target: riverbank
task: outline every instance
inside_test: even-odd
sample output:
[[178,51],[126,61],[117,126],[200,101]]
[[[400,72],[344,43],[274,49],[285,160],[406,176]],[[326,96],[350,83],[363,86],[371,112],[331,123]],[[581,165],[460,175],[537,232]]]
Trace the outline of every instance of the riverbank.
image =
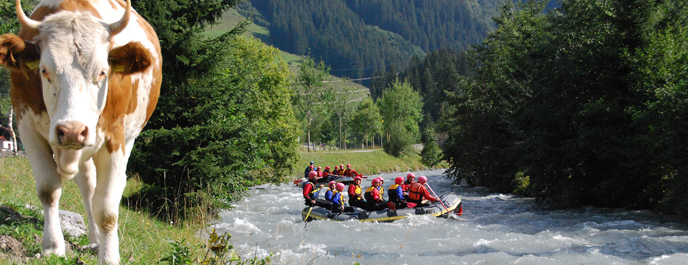
[[[24,157],[0,157],[0,265],[9,264],[97,264],[97,252],[82,247],[89,244],[87,234],[76,238],[65,237],[67,248],[66,258],[52,257],[48,259],[40,258],[43,221],[42,206],[36,195],[34,181],[29,161]],[[123,263],[132,264],[159,264],[162,260],[175,254],[179,254],[179,250],[171,242],[181,242],[192,251],[197,251],[202,241],[197,232],[205,228],[203,224],[177,226],[159,221],[144,212],[133,211],[121,205],[119,218],[120,253]],[[59,209],[78,213],[86,219],[86,215],[79,190],[73,181],[64,181]],[[141,188],[141,183],[129,180],[125,192],[125,197]],[[128,200],[124,197],[122,205],[128,205]],[[204,257],[198,253],[197,257]]]
[[[416,153],[399,158],[390,155],[386,153],[381,149],[363,150],[355,149],[351,150],[323,151],[309,151],[299,150],[300,158],[292,172],[291,175],[297,177],[302,177],[305,169],[311,161],[315,162],[315,166],[320,166],[324,167],[329,166],[333,169],[335,165],[344,165],[351,164],[353,169],[364,175],[370,175],[383,173],[415,171],[432,169],[422,164],[420,155]],[[449,166],[445,161],[432,168],[446,168]]]

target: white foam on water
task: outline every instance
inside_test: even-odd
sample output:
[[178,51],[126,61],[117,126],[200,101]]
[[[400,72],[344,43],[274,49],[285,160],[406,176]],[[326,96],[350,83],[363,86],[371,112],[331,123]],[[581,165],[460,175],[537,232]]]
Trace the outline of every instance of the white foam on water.
[[[235,204],[235,209],[220,214],[222,220],[213,227],[230,232],[233,236],[230,241],[244,258],[263,257],[274,252],[273,262],[280,264],[432,264],[688,264],[688,225],[665,221],[646,211],[629,211],[593,208],[551,211],[545,209],[532,199],[506,194],[494,194],[483,188],[460,187],[441,177],[442,171],[413,172],[428,176],[433,189],[438,193],[455,192],[462,196],[464,213],[458,220],[415,215],[392,223],[316,221],[306,224],[301,219],[301,212],[305,207],[300,190],[290,184],[261,186],[250,190],[248,198]],[[405,173],[381,174],[387,187],[396,176],[405,176]],[[363,182],[363,186],[369,186],[372,177]]]

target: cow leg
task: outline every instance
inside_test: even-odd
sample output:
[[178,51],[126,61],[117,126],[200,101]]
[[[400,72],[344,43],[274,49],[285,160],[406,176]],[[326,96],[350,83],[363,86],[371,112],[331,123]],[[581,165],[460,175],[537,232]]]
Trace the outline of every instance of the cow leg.
[[125,168],[126,164],[125,155],[121,149],[109,153],[107,149],[103,148],[97,152],[94,158],[97,174],[97,181],[92,203],[94,221],[99,230],[99,236],[98,258],[100,264],[119,264],[119,244],[117,232],[118,226],[118,212],[121,199],[126,182]]
[[81,192],[84,203],[85,208],[88,216],[88,220],[89,240],[91,244],[99,245],[98,232],[99,230],[95,223],[92,212],[92,200],[96,185],[96,170],[92,159],[90,159],[80,165],[80,169],[75,179],[75,181],[79,188]]
[[60,225],[59,212],[59,201],[62,189],[62,178],[58,175],[56,163],[52,156],[52,152],[49,145],[45,139],[32,127],[31,122],[27,120],[28,121],[20,122],[19,129],[26,152],[31,164],[36,184],[37,193],[43,207],[44,221],[44,227],[42,243],[42,249],[45,256],[53,254],[61,256],[65,256],[65,244]]

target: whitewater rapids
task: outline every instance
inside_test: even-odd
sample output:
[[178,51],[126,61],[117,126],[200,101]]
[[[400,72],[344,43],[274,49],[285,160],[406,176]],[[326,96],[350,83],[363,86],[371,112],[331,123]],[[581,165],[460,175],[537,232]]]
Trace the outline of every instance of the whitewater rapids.
[[[562,211],[547,210],[532,199],[512,195],[491,193],[483,188],[468,188],[455,185],[443,176],[443,170],[415,172],[416,176],[427,175],[432,188],[438,193],[454,192],[460,195],[463,201],[464,216],[449,219],[424,216],[416,216],[391,223],[378,223],[315,221],[305,224],[301,219],[301,210],[305,207],[300,190],[291,184],[259,186],[251,189],[248,197],[234,205],[235,209],[221,213],[221,221],[214,225],[218,232],[229,232],[236,252],[243,258],[264,257],[273,252],[272,262],[281,264],[540,264],[688,264],[688,225],[649,212],[590,208]],[[384,189],[388,187],[396,176],[405,176],[406,172],[370,176],[361,184],[368,187],[372,179],[381,175],[385,180]]]

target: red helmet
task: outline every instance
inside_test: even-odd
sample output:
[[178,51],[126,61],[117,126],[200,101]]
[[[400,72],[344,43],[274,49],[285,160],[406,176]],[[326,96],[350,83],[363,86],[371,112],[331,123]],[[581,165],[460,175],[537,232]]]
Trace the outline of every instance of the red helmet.
[[334,184],[336,184],[336,182],[334,181],[330,181],[328,184],[328,186]]
[[349,164],[347,164],[347,168],[350,168],[352,166]]
[[409,179],[414,178],[415,180],[415,175],[412,173],[408,173],[407,176],[407,180],[411,180]]
[[330,169],[329,165],[328,167],[327,165],[325,169],[327,170]]
[[318,165],[317,170],[321,170],[323,168],[319,166]]
[[377,179],[373,179],[372,182],[373,186],[374,185],[379,183],[379,179],[375,178]]
[[421,184],[425,184],[423,183],[427,182],[427,177],[425,176],[421,176],[418,178],[418,182]]
[[401,177],[396,177],[395,180],[395,184],[399,184],[403,183],[403,178]]
[[317,172],[313,171],[310,171],[308,174],[309,179],[315,179],[316,175],[317,177]]
[[376,178],[378,179],[381,184],[384,183],[384,179],[381,177]]
[[339,168],[340,167],[341,170],[344,166],[343,164],[340,164]]
[[356,180],[360,180],[363,178],[361,176],[357,176],[353,179]]
[[342,183],[336,183],[336,189],[341,192],[345,187],[346,186]]

